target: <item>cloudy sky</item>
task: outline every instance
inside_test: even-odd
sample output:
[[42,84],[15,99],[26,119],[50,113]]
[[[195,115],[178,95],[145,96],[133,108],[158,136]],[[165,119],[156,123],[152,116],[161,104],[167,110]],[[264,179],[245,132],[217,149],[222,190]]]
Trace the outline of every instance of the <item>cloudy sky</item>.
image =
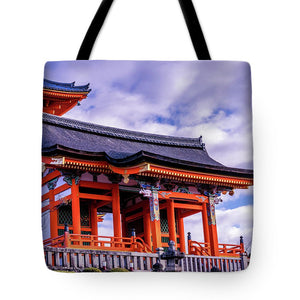
[[[159,134],[188,137],[198,137],[202,135],[209,155],[216,160],[227,166],[232,167],[252,169],[252,137],[251,92],[250,69],[247,63],[235,62],[201,61],[183,62],[101,61],[79,61],[75,62],[52,62],[45,65],[45,79],[61,82],[75,82],[77,86],[89,83],[92,90],[87,98],[81,102],[81,106],[76,107],[63,116],[113,127]],[[234,196],[223,196],[223,202],[217,206],[217,219],[219,239],[220,243],[238,243],[240,234],[244,236],[246,245],[251,246],[252,224],[253,188],[236,191]],[[201,216],[198,214],[185,219],[185,228],[186,232],[190,231],[194,240],[203,241]],[[111,216],[107,215],[106,225],[101,234],[111,232]]]

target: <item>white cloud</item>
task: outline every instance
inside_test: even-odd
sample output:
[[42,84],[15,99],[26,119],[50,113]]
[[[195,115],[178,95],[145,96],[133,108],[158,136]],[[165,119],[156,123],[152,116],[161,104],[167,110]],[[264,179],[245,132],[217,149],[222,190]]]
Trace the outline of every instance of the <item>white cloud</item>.
[[[75,64],[71,62],[60,62],[47,66],[45,77],[51,80],[63,82],[71,82],[76,81],[77,85],[89,83],[92,90],[88,98],[82,101],[82,105],[71,110],[64,116],[94,123],[133,130],[177,136],[196,137],[202,135],[208,152],[211,157],[229,167],[252,168],[251,109],[251,98],[250,71],[247,64],[241,63],[229,62],[136,62],[100,61],[96,62],[80,61]],[[252,206],[244,206],[229,210],[216,210],[219,238],[220,242],[238,244],[240,234],[245,235],[245,243],[251,243],[252,225]],[[203,237],[201,215],[198,214],[185,219],[186,234],[189,230],[195,240],[203,241]],[[111,219],[101,224],[100,234],[112,234]],[[236,191],[237,196],[252,192],[247,191]],[[226,200],[234,200],[233,197]]]
[[98,224],[98,235],[101,236],[113,236],[113,229],[112,214],[110,213],[108,213],[104,215],[104,221],[99,223]]
[[202,213],[198,213],[189,217],[184,218],[185,236],[186,237],[187,237],[187,233],[190,232],[192,236],[192,240],[194,240],[200,242],[204,242],[203,228],[202,221]]
[[252,240],[253,220],[253,205],[248,205],[246,206],[242,206],[234,209],[224,210],[216,210],[216,215],[218,226],[218,234],[220,243],[228,243],[239,244],[239,237],[242,236],[244,237],[245,246],[249,252],[251,245]]
[[[253,211],[253,207],[250,205],[246,206],[242,206],[234,209],[220,210],[216,209],[216,214],[218,237],[219,243],[230,244],[239,244],[240,236],[243,236],[245,245],[247,251],[250,252],[251,248],[252,236],[252,227],[253,223],[252,219]],[[184,222],[185,226],[185,233],[187,237],[187,232],[192,232],[192,240],[204,242],[203,232],[202,219],[201,213],[194,215],[190,217],[185,218]]]
[[250,72],[247,64],[232,62],[145,62],[123,61],[100,61],[96,62],[80,61],[75,64],[71,62],[59,62],[48,64],[45,73],[45,77],[51,80],[66,82],[76,81],[77,85],[89,82],[92,90],[87,99],[81,102],[81,106],[76,107],[66,114],[67,117],[114,127],[160,134],[190,137],[198,137],[202,135],[210,156],[225,165],[231,167],[252,168],[251,109],[251,97]]

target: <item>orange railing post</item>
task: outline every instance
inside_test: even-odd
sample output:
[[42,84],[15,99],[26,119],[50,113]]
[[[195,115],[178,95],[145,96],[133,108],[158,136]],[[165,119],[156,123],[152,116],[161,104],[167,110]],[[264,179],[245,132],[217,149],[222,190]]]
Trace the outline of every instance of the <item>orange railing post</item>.
[[101,236],[78,234],[70,234],[68,228],[65,228],[64,234],[53,239],[48,239],[43,242],[45,246],[57,247],[72,248],[95,249],[103,250],[120,251],[126,251],[139,252],[152,253],[152,250],[149,245],[145,243],[143,239],[138,236],[137,238],[134,230],[131,237],[119,237]]
[[192,233],[188,232],[188,238],[187,236],[188,242],[188,254],[191,254],[191,234]]

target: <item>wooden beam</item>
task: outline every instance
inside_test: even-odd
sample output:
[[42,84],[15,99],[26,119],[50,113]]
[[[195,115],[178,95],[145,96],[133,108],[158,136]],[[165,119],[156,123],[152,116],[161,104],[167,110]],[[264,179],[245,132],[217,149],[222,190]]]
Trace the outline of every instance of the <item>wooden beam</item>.
[[63,198],[53,202],[50,206],[50,204],[46,206],[42,207],[42,212],[44,212],[50,209],[54,209],[54,208],[62,203],[71,199],[72,197],[72,195],[70,195],[63,197]]
[[142,218],[144,213],[143,212],[139,212],[135,214],[127,217],[125,217],[126,222],[129,222],[136,219]]
[[109,168],[115,173],[124,175],[137,174],[145,171],[149,171],[149,164],[145,163],[142,164],[137,166],[127,167],[116,167],[112,165],[109,165]]
[[49,199],[50,195],[50,193],[48,192],[44,194],[44,196],[43,194],[41,198],[42,202],[48,199]]
[[159,191],[158,193],[159,199],[168,199],[188,201],[193,201],[199,203],[208,202],[208,197],[203,195],[198,194],[194,194],[182,193],[170,191]]
[[54,189],[54,194],[56,195],[70,188],[71,188],[71,186],[67,184],[64,184]]
[[113,198],[112,196],[101,195],[85,193],[79,193],[79,198],[84,199],[96,200],[109,201],[111,202]]
[[177,203],[175,202],[174,204],[175,208],[180,208],[184,209],[197,210],[201,211],[202,209],[202,205],[200,204],[193,204]]
[[113,184],[103,183],[96,182],[90,181],[80,181],[79,184],[80,187],[84,187],[97,189],[108,190],[112,190],[113,188]]
[[234,177],[214,174],[194,172],[191,172],[182,170],[167,168],[163,166],[155,165],[150,165],[150,171],[148,172],[142,173],[142,175],[152,173],[163,176],[165,178],[180,178],[181,180],[193,182],[201,182],[211,184],[216,184],[224,186],[236,186],[240,188],[246,187],[254,184],[252,178],[248,178]]
[[44,177],[42,179],[42,185],[46,184],[49,181],[57,177],[61,176],[61,175],[60,171],[56,170],[55,171],[50,173],[51,174],[48,174]]
[[195,214],[200,213],[202,210],[197,211],[199,210],[192,210],[190,211],[182,212],[181,215],[183,218],[188,217]]
[[160,210],[166,209],[168,205],[167,203],[163,203],[159,205]]
[[123,211],[125,214],[131,212],[140,208],[142,208],[146,205],[147,201],[142,201],[129,207],[123,209]]
[[112,202],[110,201],[103,201],[99,203],[95,203],[97,204],[95,205],[97,209],[98,209]]
[[[54,195],[56,195],[70,188],[71,188],[71,186],[67,184],[64,184],[58,187],[53,190]],[[42,196],[42,203],[45,200],[49,198],[49,193],[50,192],[46,193],[43,195]]]

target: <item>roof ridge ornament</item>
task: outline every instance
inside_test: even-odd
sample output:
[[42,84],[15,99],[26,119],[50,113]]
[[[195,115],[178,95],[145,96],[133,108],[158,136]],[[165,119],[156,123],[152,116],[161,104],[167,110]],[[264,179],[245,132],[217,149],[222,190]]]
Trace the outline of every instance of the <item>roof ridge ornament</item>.
[[44,83],[43,88],[46,89],[55,91],[68,92],[87,93],[88,93],[92,90],[89,87],[90,83],[88,83],[84,85],[80,85],[76,86],[75,84],[76,82],[74,81],[70,83],[59,82],[46,79],[45,77],[44,79]]
[[203,150],[206,151],[205,143],[203,143],[203,138],[201,134],[199,138],[199,143]]

